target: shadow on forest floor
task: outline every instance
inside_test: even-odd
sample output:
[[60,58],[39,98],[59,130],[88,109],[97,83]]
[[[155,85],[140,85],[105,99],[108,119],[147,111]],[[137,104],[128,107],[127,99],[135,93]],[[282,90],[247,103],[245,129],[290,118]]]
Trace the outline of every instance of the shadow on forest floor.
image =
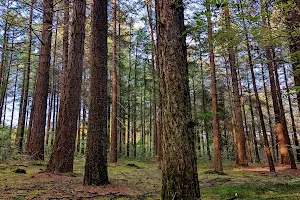
[[[70,173],[59,175],[41,172],[47,167],[45,162],[28,161],[24,156],[16,160],[10,161],[4,164],[0,164],[0,199],[159,199],[161,186],[161,173],[156,163],[122,159],[116,164],[109,164],[109,176],[111,184],[102,187],[86,186],[82,186],[84,169],[84,158],[76,158],[74,166],[74,173]],[[291,170],[284,166],[277,166],[277,172],[273,173],[268,172],[268,167],[260,167],[254,164],[247,168],[239,168],[228,162],[224,166],[225,175],[213,174],[204,173],[213,168],[211,164],[203,163],[199,163],[199,177],[202,199],[229,199],[233,197],[237,199],[300,199],[300,170]]]

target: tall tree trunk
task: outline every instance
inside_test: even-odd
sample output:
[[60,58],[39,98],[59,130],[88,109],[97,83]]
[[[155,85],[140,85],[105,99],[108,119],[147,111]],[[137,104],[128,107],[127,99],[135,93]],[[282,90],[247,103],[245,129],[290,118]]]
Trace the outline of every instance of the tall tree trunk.
[[[245,19],[245,17],[243,17],[243,28],[245,32],[246,40],[247,52],[248,56],[248,60],[251,72],[252,82],[253,87],[256,100],[256,104],[259,115],[260,121],[261,126],[264,140],[264,144],[270,170],[271,171],[275,171],[275,168],[272,155],[270,150],[267,133],[266,134],[266,129],[260,101],[257,88],[255,76],[253,63],[252,60],[252,56],[250,46],[249,37]],[[247,78],[249,93],[250,94],[250,86],[248,76]],[[244,15],[243,7],[241,1],[239,2],[241,7],[242,13]],[[270,125],[271,138],[273,136],[271,127]],[[252,118],[252,127],[254,123],[253,117]],[[252,107],[252,102],[250,102],[250,106]],[[254,137],[254,143],[257,137]],[[269,121],[271,124],[270,119],[270,115],[269,117]],[[249,94],[250,101],[251,99],[250,95]],[[269,113],[269,106],[268,108],[267,107]],[[252,133],[255,134],[255,131]],[[267,105],[268,107],[268,103],[267,101]],[[252,108],[250,108],[252,112]],[[273,142],[273,138],[272,139],[272,143]],[[256,148],[255,146],[255,150],[256,152]],[[264,85],[265,87],[265,82]],[[271,144],[274,145],[273,143]]]
[[117,145],[118,141],[117,122],[117,112],[118,108],[117,101],[118,96],[117,93],[118,88],[117,77],[117,49],[116,28],[116,0],[112,0],[112,23],[113,27],[112,36],[113,43],[112,56],[112,107],[111,122],[111,126],[110,155],[110,162],[114,163],[117,162],[117,158],[118,150]]
[[[280,113],[282,126],[284,135],[284,138],[288,152],[291,169],[297,169],[295,159],[293,154],[293,150],[291,144],[290,138],[288,132],[285,115],[285,110],[284,110],[282,98],[280,84],[279,79],[278,68],[276,60],[274,60],[276,57],[274,47],[273,48],[273,62],[274,70],[275,74],[276,88],[278,99]],[[270,28],[270,24],[268,24],[269,26]]]
[[[251,148],[251,144],[252,144],[250,135],[249,134],[248,126],[247,121],[245,105],[245,101],[243,97],[242,104],[242,109],[244,118],[244,122],[245,130],[247,138],[247,149],[250,162],[253,163],[253,158]],[[243,95],[243,90],[242,88],[241,81],[239,81],[240,87],[240,93],[242,97]],[[251,98],[250,93],[250,91],[248,95],[249,97],[250,98]],[[250,107],[250,108],[252,112],[252,107]],[[254,132],[255,134],[255,129],[253,128]],[[257,143],[256,146],[257,148]],[[253,126],[253,124],[251,125]]]
[[34,102],[36,90],[36,86],[37,82],[36,80],[37,74],[34,78],[35,81],[33,90],[32,99],[30,111],[30,115],[29,120],[28,128],[26,147],[26,151],[28,154],[29,148],[29,144],[32,131],[32,127],[34,114],[34,106],[35,108],[34,103],[36,102]]
[[58,30],[56,27],[55,34],[53,54],[53,59],[52,72],[51,76],[52,76],[51,88],[50,93],[51,96],[50,96],[48,112],[47,123],[46,141],[46,146],[48,146],[50,130],[51,128],[51,121],[52,111],[53,101],[55,101],[54,90],[54,86],[55,82],[54,77],[55,79],[55,74],[56,60],[56,56],[57,42]]
[[[233,91],[234,107],[234,111],[236,118],[237,141],[237,143],[238,165],[246,166],[248,165],[246,157],[245,139],[243,123],[242,116],[241,106],[239,90],[237,72],[237,68],[235,60],[236,58],[233,46],[230,43],[229,48],[229,60],[231,69],[232,83]],[[226,27],[230,29],[231,27],[231,19],[229,11],[229,8],[226,8],[224,12],[225,13]]]
[[124,128],[123,128],[125,123],[124,122],[124,115],[123,98],[121,98],[121,96],[123,97],[122,92],[124,91],[121,91],[123,86],[122,82],[123,74],[123,70],[121,64],[121,44],[120,40],[121,36],[121,26],[120,19],[118,19],[118,33],[117,40],[118,46],[117,51],[118,57],[117,55],[118,63],[117,61],[118,66],[118,70],[119,74],[117,78],[118,85],[118,96],[117,94],[118,103],[117,101],[118,107],[118,117],[117,115],[118,122],[117,128],[118,126],[118,137],[119,135],[118,142],[118,156],[123,156],[123,148],[125,140],[124,139]]
[[[233,138],[232,152],[236,153],[235,154],[236,165],[237,163],[238,165],[237,148],[236,131],[236,127],[234,111],[233,106],[233,99],[231,94],[232,92],[230,86],[230,76],[229,71],[227,66],[225,66],[226,68],[226,80],[228,93],[229,105],[231,112],[231,119],[232,135],[233,135],[232,140]],[[225,58],[225,63],[227,63],[226,60]]]
[[[209,144],[210,144],[207,125],[207,120],[205,119],[203,119],[202,126],[202,144],[204,148],[204,142],[203,138],[204,134],[205,131],[206,141],[206,152],[209,159],[210,161],[211,159],[211,155],[210,148]],[[201,80],[202,98],[202,106],[201,104],[202,110],[202,114],[204,114],[208,111],[206,111],[205,92],[204,80],[203,65],[201,61],[200,66],[200,72]],[[201,55],[200,56],[201,58]]]
[[79,154],[80,152],[81,137],[80,132],[81,134],[81,105],[79,109],[78,113],[79,112],[78,116],[77,129],[77,140],[76,149],[76,153]]
[[85,150],[85,141],[86,133],[85,133],[87,125],[86,116],[86,100],[84,100],[83,107],[83,113],[82,128],[81,143],[81,154],[83,154],[84,156]]
[[40,50],[40,55],[38,71],[34,104],[33,123],[28,149],[28,154],[32,156],[33,159],[37,159],[44,160],[44,142],[46,119],[47,99],[48,95],[49,75],[50,68],[51,46],[52,31],[53,9],[53,0],[43,0],[43,7],[44,9],[42,35],[42,42]]
[[19,66],[17,66],[17,69],[15,77],[14,89],[13,96],[12,108],[11,115],[11,119],[9,131],[10,133],[10,139],[11,137],[12,131],[14,118],[15,106],[16,97],[17,91],[18,78],[19,70]]
[[62,64],[62,80],[64,76],[64,72],[67,67],[68,63],[68,59],[69,43],[69,10],[70,4],[69,0],[63,0],[64,2],[64,12],[63,23],[64,23],[63,30],[63,47]]
[[155,149],[154,153],[156,157],[158,155],[157,146],[158,148],[157,139],[157,112],[156,93],[156,79],[155,72],[156,74],[155,63],[158,64],[157,60],[156,47],[154,35],[154,32],[152,20],[152,0],[150,3],[149,0],[144,0],[146,1],[146,5],[148,17],[148,21],[150,29],[151,38],[152,44],[151,64],[152,68],[152,92],[152,101],[153,117],[153,121],[151,121],[153,124],[153,128],[154,148]]
[[[142,152],[145,157],[146,151],[145,143],[146,139],[145,141],[146,135],[146,126],[145,121],[146,115],[145,117],[146,107],[145,103],[146,95],[146,89],[147,85],[146,78],[146,67],[144,64],[143,73],[143,80],[144,84],[143,93],[143,101],[141,101],[142,105],[143,105],[142,108],[143,111],[142,118],[143,119],[142,124],[143,135],[142,140]],[[148,66],[148,63],[147,64]]]
[[252,129],[252,133],[254,145],[255,153],[255,161],[256,163],[260,163],[261,162],[260,159],[258,147],[258,144],[256,132],[256,126],[254,113],[253,108],[253,104],[251,95],[250,84],[248,79],[248,75],[247,77],[248,92],[249,96],[249,104],[250,108],[251,118],[252,126],[251,124]]
[[[273,130],[273,125],[270,112],[269,101],[269,97],[268,97],[266,85],[265,80],[263,65],[262,66],[262,76],[264,92],[265,97],[266,101],[266,105],[268,117],[269,129],[271,137],[272,152],[274,159],[275,157],[275,163],[277,160],[277,156],[275,152],[276,148],[277,145],[276,145],[274,140],[275,138]],[[253,72],[251,70],[252,80],[252,81],[255,80],[255,75],[253,80],[254,69]],[[257,95],[258,97],[258,92]]]
[[107,58],[107,0],[94,0],[92,8],[92,43],[90,75],[90,89],[89,112],[89,119],[87,146],[87,155],[85,167],[84,184],[87,185],[104,185],[109,183],[108,179],[107,164],[108,135],[107,132],[107,101],[108,95],[107,90],[108,82],[107,73],[108,75]]
[[[9,95],[5,94],[4,105],[3,112],[3,116],[2,125],[4,128],[5,124],[6,116],[7,100],[8,96]],[[9,77],[8,75],[7,77]]]
[[300,75],[299,70],[300,62],[300,58],[299,54],[300,50],[300,36],[298,33],[300,26],[299,22],[300,20],[300,15],[299,11],[300,5],[300,0],[289,1],[287,0],[283,0],[284,3],[293,3],[295,4],[293,6],[290,4],[284,8],[287,8],[286,13],[286,19],[287,31],[288,31],[287,35],[290,36],[289,41],[289,47],[291,55],[292,66],[294,74],[294,82],[296,87],[298,87],[297,92],[297,96],[298,108],[300,112],[300,93],[299,89],[300,85]]
[[[273,58],[270,45],[265,46],[265,51],[266,55],[269,74],[269,78],[271,90],[271,94],[272,98],[275,117],[275,122],[277,135],[279,146],[281,156],[281,160],[283,164],[290,164],[288,150],[285,144],[284,128],[282,122],[280,110],[278,100],[278,96],[277,94],[275,81],[274,74],[274,67],[272,62]],[[267,27],[267,30],[264,30],[264,34],[268,34],[269,40],[270,40],[269,32],[270,32],[266,19],[265,12],[266,5],[265,7],[263,0],[260,0],[262,23],[264,27]]]
[[138,62],[137,64],[138,54],[138,47],[139,43],[138,38],[137,38],[135,50],[135,55],[134,72],[134,82],[133,99],[133,126],[132,130],[133,144],[133,157],[135,158],[137,154],[137,150],[136,146],[137,140],[137,124],[137,104],[137,68]]
[[30,10],[29,19],[28,38],[28,42],[27,59],[27,68],[24,69],[24,74],[23,81],[24,85],[23,85],[21,98],[22,102],[21,101],[22,108],[21,112],[19,116],[17,132],[19,153],[22,153],[25,124],[26,115],[28,100],[28,96],[30,77],[31,63],[31,59],[32,39],[32,28],[33,12],[35,1],[36,0],[31,0]]
[[[157,155],[159,163],[159,168],[161,168],[161,165],[163,157],[162,139],[163,129],[163,124],[162,120],[163,120],[162,100],[162,88],[161,81],[158,81],[158,88],[157,109]],[[162,68],[160,65],[161,63],[159,54],[162,53],[158,46],[159,40],[160,42],[160,37],[157,37],[156,60],[157,76],[159,80],[161,79],[163,74],[162,72]],[[155,4],[156,28],[156,34],[158,35],[160,27],[160,25],[159,18],[160,20],[159,14],[160,16],[159,0],[155,0]]]
[[296,124],[295,123],[294,114],[292,106],[291,98],[290,93],[290,91],[287,79],[287,75],[286,70],[284,65],[283,67],[285,82],[287,97],[288,97],[289,107],[290,115],[292,123],[293,135],[294,143],[296,147],[296,151],[297,155],[296,157],[298,162],[300,162],[300,155],[299,142],[297,134]]
[[[0,73],[0,87],[2,86],[3,74],[6,62],[7,49],[8,35],[8,7],[7,5],[6,10],[4,22],[3,33],[3,40],[1,56]],[[1,113],[0,118],[2,117],[2,110],[0,110]]]
[[216,75],[215,64],[214,53],[213,40],[212,23],[211,18],[210,3],[211,2],[207,1],[205,2],[206,8],[206,14],[208,26],[208,41],[209,51],[210,63],[211,83],[212,103],[213,123],[213,131],[214,151],[214,167],[215,171],[222,172],[223,172],[222,160],[221,151],[221,147],[220,145],[221,141],[219,129],[218,109],[217,96],[217,88],[216,83],[217,85]]
[[55,172],[73,172],[73,163],[75,147],[78,115],[79,114],[81,89],[83,65],[85,29],[85,20],[86,0],[75,0],[73,4],[73,17],[72,24],[70,48],[69,61],[67,67],[64,72],[60,97],[60,101],[59,116],[56,129],[56,135],[54,143],[53,151],[48,164],[48,170]]
[[[3,114],[3,127],[5,124],[5,120],[7,100],[7,89],[8,87],[11,70],[14,57],[14,52],[11,52],[9,57],[8,66],[7,73],[6,71],[5,77],[1,77],[3,78],[1,88],[1,99],[0,108],[1,112],[0,116],[2,117],[2,112]],[[14,49],[14,42],[15,34],[13,31],[11,49]],[[4,105],[4,110],[3,108]]]
[[128,97],[127,106],[128,110],[127,111],[127,142],[126,153],[126,157],[129,157],[130,155],[130,136],[131,128],[130,130],[131,114],[131,83],[130,85],[131,79],[131,70],[132,72],[131,63],[132,65],[131,59],[131,55],[132,45],[131,36],[132,24],[130,21],[130,25],[129,46],[129,61],[129,70],[127,86]]
[[162,199],[200,199],[200,192],[197,171],[196,157],[194,145],[194,124],[192,121],[191,106],[189,91],[187,53],[185,40],[184,15],[184,9],[182,1],[158,0],[159,33],[157,34],[159,38],[158,45],[158,50],[165,53],[160,55],[159,64],[161,73],[160,80],[161,84],[162,100],[163,131],[162,138],[163,150],[162,169],[163,173],[162,182]]

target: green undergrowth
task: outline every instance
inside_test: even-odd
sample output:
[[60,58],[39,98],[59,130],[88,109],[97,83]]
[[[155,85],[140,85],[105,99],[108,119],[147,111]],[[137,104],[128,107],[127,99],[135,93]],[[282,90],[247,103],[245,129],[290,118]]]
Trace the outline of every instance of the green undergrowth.
[[[52,198],[57,199],[154,199],[160,199],[161,187],[161,171],[156,163],[149,160],[138,161],[133,159],[120,159],[118,163],[109,163],[109,170],[110,185],[98,187],[82,187],[85,161],[83,157],[76,157],[74,164],[74,173],[69,173],[57,175],[42,173],[46,168],[47,163],[40,161],[30,161],[24,156],[20,156],[0,164],[0,199],[48,199]],[[225,175],[220,175],[215,173],[211,173],[212,165],[205,162],[198,163],[198,172],[202,199],[232,199],[300,199],[300,172],[290,170],[271,174],[265,169],[252,165],[258,169],[247,171],[242,168],[236,168],[233,163],[225,162],[224,167]],[[27,173],[16,173],[16,169],[25,170]]]

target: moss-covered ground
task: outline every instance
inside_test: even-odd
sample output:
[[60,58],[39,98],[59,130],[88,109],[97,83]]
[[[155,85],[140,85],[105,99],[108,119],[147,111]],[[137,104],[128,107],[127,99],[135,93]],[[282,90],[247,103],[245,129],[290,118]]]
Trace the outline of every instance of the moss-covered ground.
[[[120,160],[117,164],[109,164],[109,176],[111,184],[99,187],[89,186],[82,186],[84,169],[84,158],[76,158],[74,165],[74,173],[55,175],[43,172],[46,167],[46,162],[31,161],[24,157],[17,157],[19,158],[0,164],[0,199],[160,199],[161,181],[161,172],[156,163],[150,162],[125,159]],[[253,164],[248,168],[238,168],[232,163],[224,163],[224,167],[226,175],[220,175],[207,172],[212,169],[211,164],[203,163],[198,164],[200,186],[202,199],[220,199],[224,200],[233,198],[238,199],[289,199],[300,199],[300,170],[291,170],[283,166],[277,166],[277,173],[269,173],[267,167],[260,167]],[[15,169],[24,169],[27,174],[15,173]]]

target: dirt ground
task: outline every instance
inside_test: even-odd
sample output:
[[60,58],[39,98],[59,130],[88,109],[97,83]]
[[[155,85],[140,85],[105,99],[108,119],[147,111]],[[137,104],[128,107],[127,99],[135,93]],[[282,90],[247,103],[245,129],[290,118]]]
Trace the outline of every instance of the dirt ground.
[[[161,181],[161,171],[156,163],[130,160],[122,160],[116,164],[109,164],[109,172],[110,184],[105,186],[98,187],[92,186],[83,186],[84,158],[76,158],[74,165],[74,173],[60,174],[52,174],[44,171],[46,167],[46,162],[41,162],[31,161],[24,158],[23,159],[13,160],[6,163],[0,164],[0,199],[160,199]],[[270,173],[267,167],[260,167],[253,164],[246,168],[239,168],[230,163],[224,163],[225,176],[211,173],[212,165],[205,163],[199,163],[199,179],[201,190],[202,199],[228,199],[232,198],[239,199],[300,199],[300,170],[292,170],[285,166],[276,166],[276,173]],[[18,168],[19,173],[15,173]]]

